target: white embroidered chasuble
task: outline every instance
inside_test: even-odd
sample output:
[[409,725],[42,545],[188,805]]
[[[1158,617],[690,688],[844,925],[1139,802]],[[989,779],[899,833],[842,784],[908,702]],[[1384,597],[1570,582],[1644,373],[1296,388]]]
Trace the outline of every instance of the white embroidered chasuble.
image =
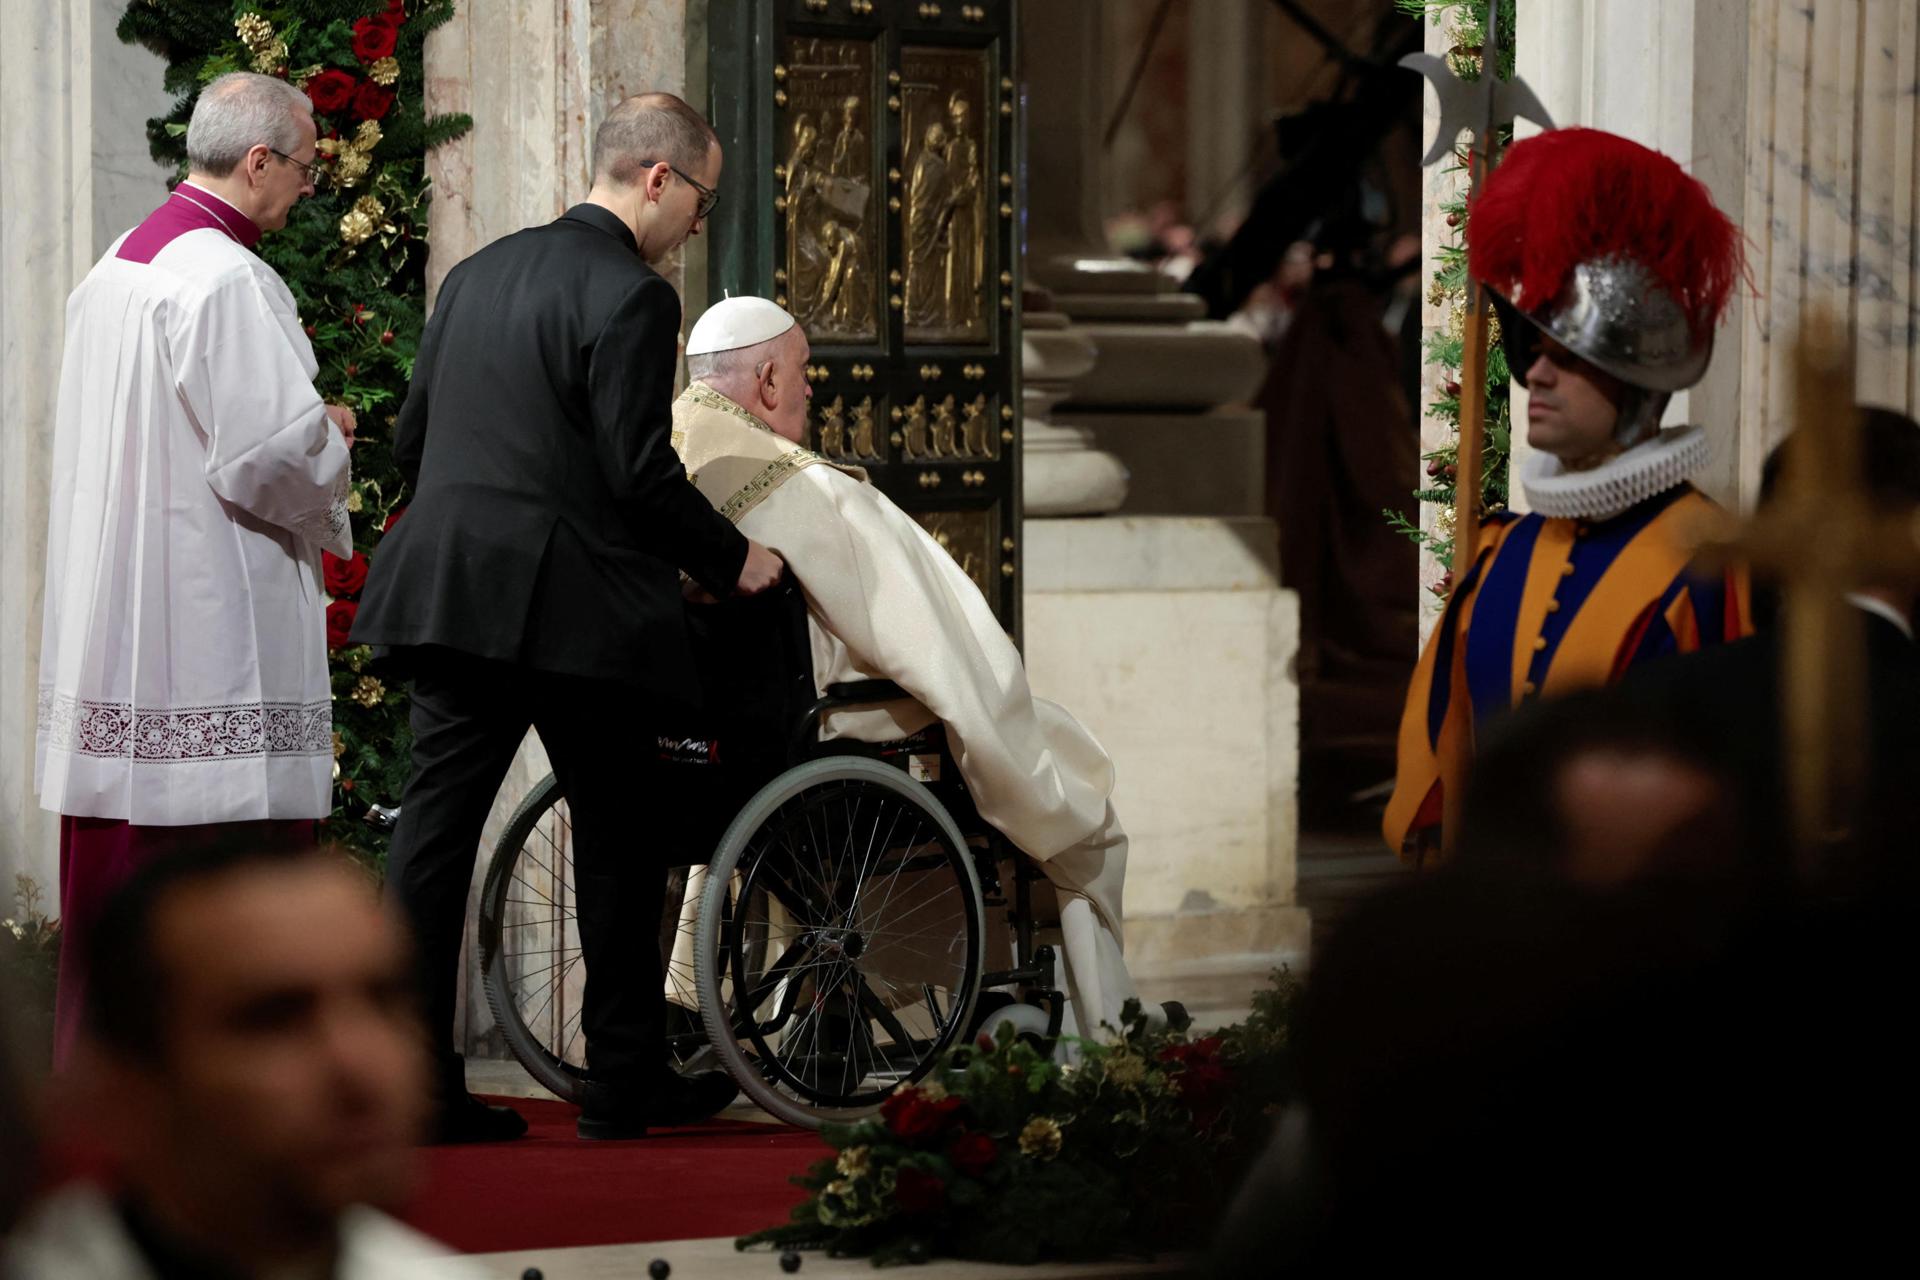
[[1021,658],[976,585],[926,531],[853,468],[838,466],[780,437],[726,397],[697,381],[674,404],[673,442],[697,488],[745,533],[783,556],[808,602],[814,673],[817,686],[867,679],[891,679],[915,701],[837,713],[824,728],[825,736],[888,742],[940,721],[980,815],[1042,865],[1059,901],[1070,1033],[1094,1034],[1102,1022],[1118,1025],[1123,1004],[1136,993],[1122,956],[1122,894],[1128,842],[1109,801],[1114,779],[1112,761],[1094,737],[1061,707],[1031,695]]
[[[55,435],[40,673],[36,784],[42,807],[65,814],[161,825],[324,817],[331,807],[331,716],[320,551],[350,555],[348,451],[312,383],[318,366],[285,283],[221,224],[153,234],[171,204],[109,249],[69,299]],[[214,197],[184,185],[169,201],[211,207]]]

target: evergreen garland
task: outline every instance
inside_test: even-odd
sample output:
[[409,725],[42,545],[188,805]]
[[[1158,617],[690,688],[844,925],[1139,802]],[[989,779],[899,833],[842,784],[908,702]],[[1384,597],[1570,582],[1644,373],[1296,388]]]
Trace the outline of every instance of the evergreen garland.
[[222,73],[247,69],[286,78],[313,97],[326,183],[316,197],[296,203],[284,230],[267,235],[255,249],[291,290],[320,366],[315,385],[326,400],[351,406],[358,416],[351,498],[357,552],[351,560],[325,556],[336,772],[334,804],[326,835],[376,865],[383,863],[388,836],[367,819],[370,805],[397,806],[406,776],[410,746],[406,696],[366,670],[370,650],[344,644],[368,564],[387,526],[400,516],[402,482],[392,458],[392,426],[408,385],[425,317],[428,189],[426,151],[463,134],[472,124],[467,115],[426,116],[422,97],[425,35],[454,14],[451,0],[131,0],[117,29],[121,40],[146,46],[167,61],[166,88],[178,98],[168,113],[147,122],[154,160],[186,176],[185,131],[200,88]]
[[[1383,513],[1392,526],[1422,546],[1445,568],[1453,562],[1452,518],[1456,496],[1460,394],[1458,374],[1462,361],[1467,285],[1465,231],[1468,213],[1464,194],[1441,207],[1448,226],[1456,232],[1452,242],[1440,248],[1438,265],[1428,287],[1428,300],[1436,305],[1451,304],[1447,327],[1426,340],[1426,362],[1443,370],[1440,395],[1426,408],[1429,415],[1449,423],[1454,440],[1424,455],[1428,485],[1415,491],[1416,500],[1442,508],[1437,532],[1428,532],[1391,509]],[[1490,315],[1484,438],[1482,456],[1482,511],[1504,510],[1508,500],[1511,423],[1511,376],[1500,343],[1497,317]],[[1451,47],[1448,60],[1454,73],[1469,81],[1478,79],[1491,0],[1397,0],[1403,13],[1447,24]],[[1499,0],[1501,41],[1499,77],[1510,80],[1514,69],[1515,0]],[[1432,588],[1444,599],[1451,587],[1450,573]],[[1510,137],[1504,131],[1497,141],[1503,147]],[[1455,164],[1448,172],[1464,172],[1464,164]]]

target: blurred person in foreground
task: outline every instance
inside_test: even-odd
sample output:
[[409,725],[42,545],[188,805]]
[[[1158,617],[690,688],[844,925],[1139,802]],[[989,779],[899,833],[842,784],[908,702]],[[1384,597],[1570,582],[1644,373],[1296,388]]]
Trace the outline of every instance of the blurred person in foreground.
[[1453,865],[1366,902],[1318,954],[1299,1026],[1299,1092],[1216,1241],[1214,1274],[1359,1274],[1399,1265],[1469,1263],[1480,1273],[1580,1271],[1596,1267],[1813,1261],[1843,1271],[1884,1255],[1905,1223],[1905,1186],[1880,1172],[1910,1146],[1917,1131],[1904,1043],[1904,921],[1870,905],[1839,914],[1788,890],[1743,835],[1736,779],[1671,708],[1609,690],[1578,694],[1515,716],[1482,754]]
[[106,905],[91,943],[95,977],[73,1080],[77,1113],[114,1168],[110,1186],[78,1183],[54,1192],[25,1223],[5,1257],[7,1277],[242,1280],[318,1277],[351,1280],[474,1274],[435,1245],[381,1213],[409,1192],[415,1168],[410,1149],[427,1110],[426,1068],[402,931],[380,908],[371,884],[347,863],[327,851],[269,852],[245,843],[227,843],[147,865]]
[[[1915,872],[1907,794],[1920,774],[1920,644],[1916,644],[1913,617],[1920,604],[1920,582],[1889,570],[1846,595],[1847,603],[1860,612],[1866,692],[1863,779],[1845,826],[1822,856],[1801,871],[1819,881],[1799,886],[1842,898],[1911,889]],[[1757,634],[1736,643],[1647,665],[1621,686],[1621,693],[1667,709],[1678,724],[1688,726],[1701,749],[1736,781],[1751,855],[1766,857],[1784,875],[1792,827],[1787,809],[1789,753],[1782,721],[1784,633],[1770,589],[1756,592]],[[1880,516],[1898,517],[1920,511],[1920,422],[1891,409],[1862,408],[1859,490]],[[1778,503],[1795,467],[1796,437],[1790,437],[1769,454],[1762,476],[1761,513]]]

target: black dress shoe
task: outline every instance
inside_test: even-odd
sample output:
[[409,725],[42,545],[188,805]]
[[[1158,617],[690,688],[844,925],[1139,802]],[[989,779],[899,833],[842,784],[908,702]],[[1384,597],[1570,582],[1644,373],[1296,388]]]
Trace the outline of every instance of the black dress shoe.
[[458,1144],[507,1141],[523,1136],[528,1128],[526,1120],[510,1107],[486,1104],[462,1090],[451,1102],[436,1111],[428,1139],[430,1145]]
[[576,1129],[578,1137],[589,1140],[621,1140],[642,1138],[650,1128],[668,1128],[695,1124],[711,1118],[734,1100],[739,1090],[724,1071],[709,1071],[683,1076],[668,1071],[643,1082],[589,1084]]

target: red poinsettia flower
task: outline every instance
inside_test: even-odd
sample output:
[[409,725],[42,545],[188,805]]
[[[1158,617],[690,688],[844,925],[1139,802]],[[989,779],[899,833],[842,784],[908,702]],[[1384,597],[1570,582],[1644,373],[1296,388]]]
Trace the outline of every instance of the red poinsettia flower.
[[392,106],[394,93],[370,82],[362,82],[355,91],[353,98],[353,112],[360,120],[377,120],[385,116]]
[[330,552],[323,552],[323,573],[327,593],[336,599],[355,596],[364,586],[368,572],[368,561],[365,554],[355,551],[350,558],[342,558]]
[[1216,1036],[1181,1044],[1170,1045],[1160,1052],[1158,1060],[1177,1068],[1172,1074],[1172,1081],[1178,1094],[1202,1129],[1211,1128],[1224,1108],[1234,1082],[1233,1073],[1219,1062],[1222,1039]]
[[889,1130],[904,1141],[916,1143],[930,1141],[938,1137],[950,1127],[963,1104],[960,1098],[949,1096],[931,1099],[920,1089],[911,1089],[893,1093],[882,1105],[881,1115]]
[[348,106],[353,100],[356,82],[354,77],[341,70],[325,70],[316,75],[307,82],[306,91],[316,111],[325,114],[335,113]]
[[370,63],[393,54],[397,43],[397,27],[387,19],[391,15],[383,14],[359,19],[354,23],[352,44],[355,55],[363,62]]
[[326,609],[327,644],[330,651],[348,647],[350,634],[357,613],[358,603],[346,600],[335,600]]
[[928,1212],[939,1209],[943,1205],[946,1185],[939,1176],[911,1166],[899,1168],[894,1193],[895,1201],[902,1211],[911,1214]]
[[988,1134],[968,1131],[955,1137],[948,1147],[947,1154],[950,1161],[959,1172],[970,1177],[980,1177],[991,1167],[997,1158],[998,1146]]

